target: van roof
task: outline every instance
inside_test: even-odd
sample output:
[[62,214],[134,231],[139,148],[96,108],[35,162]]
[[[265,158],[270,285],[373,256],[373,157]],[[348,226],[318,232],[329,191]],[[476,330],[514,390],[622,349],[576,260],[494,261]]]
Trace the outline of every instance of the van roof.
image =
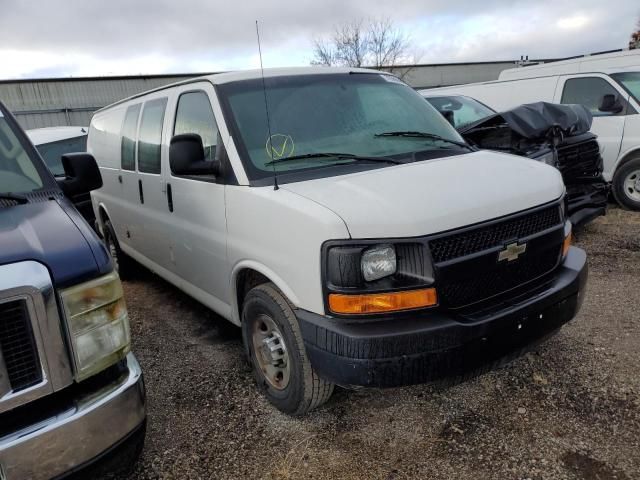
[[41,144],[79,137],[87,135],[88,127],[76,126],[61,126],[59,127],[48,127],[26,130],[25,132],[33,144],[37,146]]
[[262,78],[263,74],[265,78],[284,76],[309,75],[319,75],[349,73],[372,73],[392,75],[391,73],[372,69],[349,67],[335,67],[311,66],[309,67],[298,67],[270,68],[264,69],[264,74],[261,69],[257,69],[227,72],[207,75],[169,84],[161,87],[136,94],[104,107],[94,113],[97,113],[129,101],[146,95],[150,93],[164,90],[177,86],[201,81],[205,80],[217,85],[238,81]]
[[565,60],[555,61],[533,65],[523,66],[502,71],[499,76],[499,80],[512,80],[546,76],[581,73],[613,73],[632,70],[640,70],[640,50],[625,50],[615,52],[582,56]]

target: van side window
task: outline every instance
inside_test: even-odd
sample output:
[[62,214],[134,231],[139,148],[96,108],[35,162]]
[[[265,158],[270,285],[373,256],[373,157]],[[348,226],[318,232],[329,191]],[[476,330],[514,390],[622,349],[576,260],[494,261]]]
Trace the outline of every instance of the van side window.
[[121,168],[124,170],[134,170],[135,168],[136,128],[141,105],[137,104],[127,108],[122,128],[121,147]]
[[158,174],[161,172],[161,145],[162,129],[167,99],[163,98],[149,101],[144,104],[139,133],[138,142],[138,172]]
[[215,156],[216,145],[218,129],[211,106],[208,95],[202,91],[196,91],[182,94],[179,99],[176,114],[174,130],[174,135],[189,133],[193,133],[198,134],[202,138],[206,160],[213,160]]
[[[610,84],[604,79],[597,77],[587,77],[583,78],[578,78],[568,79],[565,83],[561,100],[561,104],[581,104],[588,108],[594,116],[612,115],[610,113],[600,112],[599,107],[603,96],[607,94],[612,94],[619,98],[622,103],[626,104],[625,100],[621,97],[619,92]],[[626,109],[622,111],[623,115]]]

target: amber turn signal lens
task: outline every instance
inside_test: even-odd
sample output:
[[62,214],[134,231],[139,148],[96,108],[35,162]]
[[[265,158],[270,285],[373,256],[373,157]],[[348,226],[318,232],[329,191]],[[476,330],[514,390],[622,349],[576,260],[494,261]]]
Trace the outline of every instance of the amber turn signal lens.
[[396,292],[368,294],[358,294],[354,295],[346,294],[329,294],[329,307],[333,313],[344,314],[365,314],[409,310],[437,305],[437,294],[435,288],[424,289]]
[[570,248],[572,240],[572,233],[570,232],[565,238],[563,243],[562,252],[562,258],[566,257]]

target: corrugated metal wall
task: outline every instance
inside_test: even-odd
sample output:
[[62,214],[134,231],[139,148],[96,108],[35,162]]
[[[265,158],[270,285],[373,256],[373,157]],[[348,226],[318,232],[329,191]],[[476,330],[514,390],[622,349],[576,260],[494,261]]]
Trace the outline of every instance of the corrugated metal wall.
[[72,125],[87,126],[94,111],[109,104],[138,93],[164,85],[186,79],[196,75],[176,75],[168,76],[126,77],[69,79],[4,81],[0,83],[0,98],[14,114],[23,128],[28,129],[44,127]]
[[[132,95],[154,88],[202,74],[184,75],[81,78],[35,80],[0,81],[0,98],[16,116],[20,124],[26,129],[67,125],[88,126],[94,111],[107,105]],[[416,88],[425,88],[492,80],[497,79],[502,70],[513,67],[515,62],[494,62],[451,64],[419,65],[393,69],[394,73],[401,75],[409,84]]]

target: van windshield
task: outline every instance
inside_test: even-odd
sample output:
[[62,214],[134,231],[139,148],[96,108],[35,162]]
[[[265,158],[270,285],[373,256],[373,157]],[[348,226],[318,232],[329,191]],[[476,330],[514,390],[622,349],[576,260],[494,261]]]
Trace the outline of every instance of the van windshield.
[[0,105],[0,196],[12,193],[28,193],[43,188],[44,182],[36,166],[25,149],[20,139],[16,133],[12,125],[8,120]]
[[613,74],[611,76],[619,83],[635,98],[637,102],[640,102],[640,72],[626,72]]
[[[262,79],[252,79],[221,84],[217,87],[227,122],[250,179],[255,180],[271,177],[274,168],[283,174],[308,172],[322,168],[329,176],[330,167],[358,164],[358,168],[378,168],[392,166],[394,162],[359,161],[344,156],[316,155],[334,152],[371,159],[392,158],[396,163],[417,160],[416,152],[431,152],[428,158],[469,152],[463,146],[453,144],[465,142],[450,124],[412,88],[390,75],[373,73],[333,73],[272,77],[265,78],[270,128],[268,128]],[[418,132],[429,133],[432,137],[405,134]]]

